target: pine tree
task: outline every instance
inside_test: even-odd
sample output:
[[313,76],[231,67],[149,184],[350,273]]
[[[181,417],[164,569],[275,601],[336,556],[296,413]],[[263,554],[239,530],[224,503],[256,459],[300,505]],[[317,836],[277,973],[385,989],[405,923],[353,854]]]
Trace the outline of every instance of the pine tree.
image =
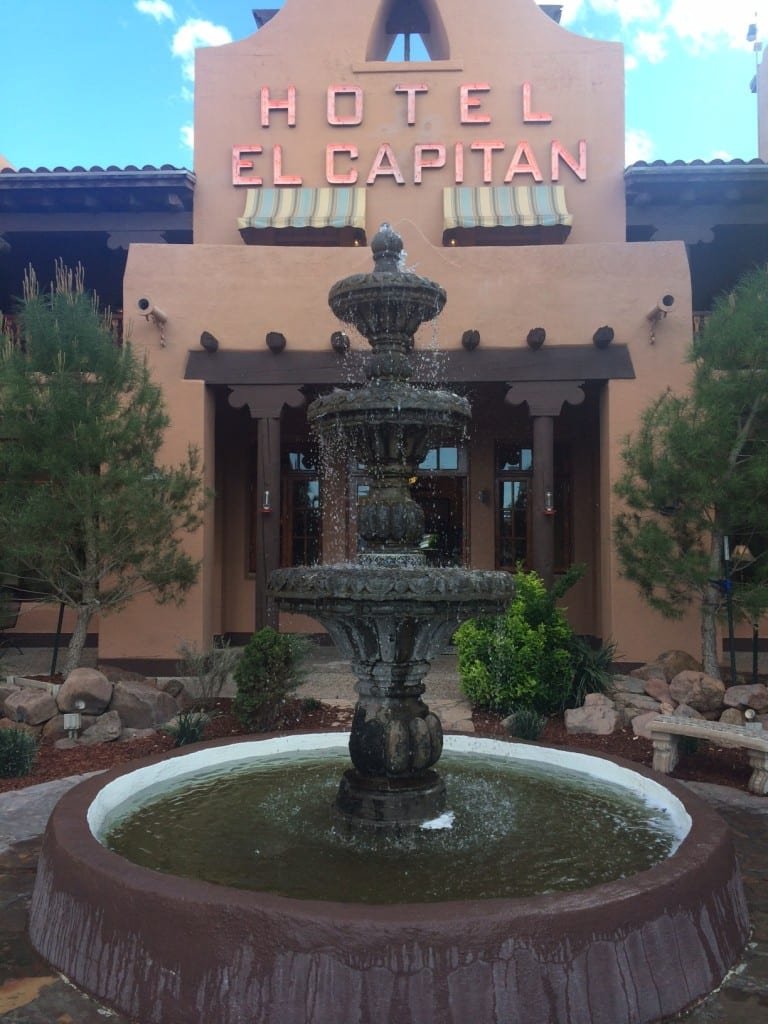
[[149,592],[159,601],[180,600],[195,581],[199,567],[183,548],[183,535],[199,528],[206,498],[196,450],[190,448],[184,461],[171,468],[157,462],[168,420],[160,390],[129,344],[118,345],[108,314],[100,314],[96,299],[84,291],[82,267],[72,271],[57,263],[55,283],[50,292],[42,295],[33,272],[27,273],[16,341],[4,336],[0,356],[0,573],[18,576],[26,590],[45,602],[61,603],[75,611],[75,623],[64,668],[67,673],[79,664],[91,618],[117,611],[138,594]]
[[637,584],[647,602],[667,617],[679,617],[692,602],[700,608],[702,662],[707,673],[720,677],[716,624],[725,607],[724,537],[729,539],[731,549],[754,557],[750,565],[735,573],[732,594],[737,614],[754,621],[768,606],[768,410],[768,271],[763,267],[746,274],[731,292],[717,300],[712,314],[692,347],[693,376],[689,392],[680,396],[667,391],[645,410],[636,436],[626,439],[623,448],[624,471],[615,488],[627,507],[615,519],[615,536],[622,573]]

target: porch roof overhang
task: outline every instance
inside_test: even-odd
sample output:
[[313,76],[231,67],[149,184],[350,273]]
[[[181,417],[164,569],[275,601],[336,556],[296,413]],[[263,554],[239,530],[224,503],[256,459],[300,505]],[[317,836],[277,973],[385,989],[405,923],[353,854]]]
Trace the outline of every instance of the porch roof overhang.
[[[462,349],[441,352],[441,376],[446,384],[472,384],[535,381],[601,381],[613,379],[635,379],[635,373],[627,345],[613,344],[602,350],[591,345],[547,346],[535,351],[527,347],[510,348],[482,348],[469,352]],[[205,381],[209,385],[229,386],[250,385],[349,385],[351,360],[359,367],[359,352],[342,357],[331,351],[284,351],[277,355],[269,351],[237,351],[220,349],[212,353],[202,350],[189,352],[184,379]]]

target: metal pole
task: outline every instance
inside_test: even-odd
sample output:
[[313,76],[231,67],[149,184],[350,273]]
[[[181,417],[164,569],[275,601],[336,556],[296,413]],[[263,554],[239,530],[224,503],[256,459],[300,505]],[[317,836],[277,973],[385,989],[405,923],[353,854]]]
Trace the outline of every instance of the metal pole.
[[758,659],[759,637],[759,628],[758,621],[755,619],[752,624],[752,684],[758,684]]

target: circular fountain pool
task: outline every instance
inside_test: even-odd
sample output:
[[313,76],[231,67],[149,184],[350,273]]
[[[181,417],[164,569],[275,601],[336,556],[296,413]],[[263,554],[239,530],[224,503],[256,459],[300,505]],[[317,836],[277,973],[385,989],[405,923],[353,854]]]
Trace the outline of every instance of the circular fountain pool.
[[[446,750],[482,758],[502,756],[515,763],[536,761],[578,772],[588,789],[598,781],[658,808],[671,827],[673,852],[650,868],[578,891],[510,897],[413,900],[386,904],[298,898],[243,890],[162,873],[127,861],[99,841],[129,804],[202,769],[222,771],[246,758],[280,756],[291,761],[323,748],[342,753],[345,737],[331,733],[208,745],[85,782],[60,801],[47,830],[31,909],[30,930],[35,947],[52,963],[92,994],[145,1023],[188,1024],[199,1021],[305,1024],[394,1020],[424,1024],[551,1024],[616,1024],[654,1021],[676,1013],[717,986],[745,943],[749,924],[729,832],[716,814],[673,783],[662,785],[648,772],[603,758],[468,737],[446,737]],[[466,872],[461,855],[455,854],[454,873]],[[367,873],[377,875],[376,858],[367,856]],[[306,855],[305,873],[315,872],[314,858]],[[595,842],[593,859],[602,857],[601,842]],[[409,870],[408,852],[402,854],[402,872]]]

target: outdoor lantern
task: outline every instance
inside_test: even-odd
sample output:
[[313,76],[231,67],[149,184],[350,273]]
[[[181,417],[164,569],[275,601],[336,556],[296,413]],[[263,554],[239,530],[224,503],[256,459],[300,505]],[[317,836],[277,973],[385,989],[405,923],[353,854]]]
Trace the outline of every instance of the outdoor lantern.
[[286,340],[285,335],[280,332],[270,331],[266,335],[266,345],[274,355],[281,352],[286,348]]
[[82,718],[81,714],[78,710],[77,712],[63,713],[63,727],[67,735],[71,739],[75,739],[78,732],[81,728],[82,724]]
[[544,506],[543,511],[545,515],[554,515],[555,511],[553,493],[551,489],[546,489],[544,493]]
[[270,489],[265,489],[263,494],[262,511],[264,513],[269,513],[272,511],[271,502]]

